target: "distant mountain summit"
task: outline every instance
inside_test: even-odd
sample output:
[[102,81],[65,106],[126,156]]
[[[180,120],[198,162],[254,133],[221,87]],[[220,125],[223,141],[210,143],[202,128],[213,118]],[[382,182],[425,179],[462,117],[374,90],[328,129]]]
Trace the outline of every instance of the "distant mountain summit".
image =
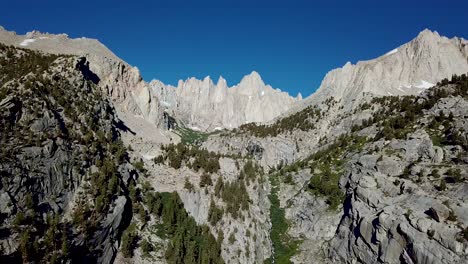
[[454,74],[468,73],[468,43],[465,39],[455,37],[451,39],[441,36],[436,32],[425,29],[415,38],[409,42],[375,59],[366,61],[360,61],[355,64],[348,62],[343,67],[330,71],[325,77],[316,93],[304,100],[302,105],[308,105],[326,100],[331,97],[338,101],[342,100],[342,105],[352,107],[352,101],[358,102],[360,98],[368,94],[376,96],[401,95],[417,94],[434,85],[443,78],[449,78]]
[[100,79],[99,85],[106,91],[123,112],[142,117],[148,121],[160,127],[167,127],[167,117],[175,118],[186,126],[196,129],[205,130],[213,130],[227,128],[235,128],[243,124],[251,122],[268,122],[289,109],[297,100],[286,93],[265,84],[258,73],[254,72],[244,77],[238,85],[228,88],[226,81],[221,76],[216,85],[208,76],[202,80],[191,78],[185,81],[180,81],[177,88],[155,80],[150,83],[144,82],[137,68],[129,65],[118,57],[96,39],[82,38],[71,39],[67,34],[52,34],[33,31],[21,36],[0,27],[0,43],[50,53],[86,56],[90,63],[89,67]]
[[96,55],[122,61],[117,56],[104,45],[96,39],[87,38],[83,37],[79,38],[71,38],[66,34],[56,34],[44,33],[36,30],[29,32],[24,35],[19,35],[14,32],[5,30],[4,28],[0,26],[0,42],[4,44],[16,46],[36,50],[40,50],[49,53],[53,53],[68,54],[80,56],[89,55]]
[[254,71],[251,74],[247,75],[236,85],[232,87],[228,87],[225,79],[220,77],[216,84],[208,76],[202,80],[191,78],[184,81],[179,81],[178,86],[174,87],[155,80],[150,83],[152,90],[156,91],[156,95],[165,111],[189,127],[196,130],[215,130],[225,128],[234,128],[246,123],[255,122],[265,122],[273,119],[290,108],[297,100],[286,93],[265,84],[258,73]]

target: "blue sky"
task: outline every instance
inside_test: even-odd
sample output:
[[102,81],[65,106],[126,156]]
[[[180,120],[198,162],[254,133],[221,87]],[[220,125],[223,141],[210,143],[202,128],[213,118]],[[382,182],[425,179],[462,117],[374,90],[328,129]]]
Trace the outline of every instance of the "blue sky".
[[295,95],[299,92],[308,96],[317,89],[325,74],[331,69],[343,66],[348,61],[355,62],[376,57],[412,39],[424,28],[435,30],[448,37],[457,36],[468,38],[468,25],[466,19],[468,15],[468,1],[308,1],[293,0],[247,1],[242,0],[208,1],[169,0],[165,1],[11,1],[4,0],[0,25],[22,34],[33,29],[53,33],[67,33],[72,37],[84,36],[98,39],[128,63],[138,67],[146,80],[157,79],[170,84],[176,84],[178,80],[193,77],[202,78],[209,75],[216,81],[221,74],[230,86],[238,83],[243,76],[254,70],[258,71],[266,83]]

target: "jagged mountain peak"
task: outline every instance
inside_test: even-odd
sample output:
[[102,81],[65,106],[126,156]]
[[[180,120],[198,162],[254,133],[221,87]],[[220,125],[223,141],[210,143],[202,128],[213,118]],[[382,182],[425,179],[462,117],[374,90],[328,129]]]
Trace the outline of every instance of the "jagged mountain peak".
[[199,80],[193,77],[184,81],[180,80],[176,88],[168,86],[167,89],[163,89],[154,82],[149,84],[155,92],[161,104],[186,126],[200,130],[214,130],[222,128],[234,128],[246,123],[253,122],[268,122],[289,109],[298,99],[292,97],[288,94],[265,84],[258,73],[254,71],[243,77],[241,81],[236,85],[232,87],[228,87],[227,82],[221,75],[215,85],[209,75],[202,80]]
[[428,37],[441,37],[437,31],[433,31],[427,28],[426,28],[420,32],[417,36],[416,39],[418,39]]
[[247,85],[255,87],[261,86],[265,85],[259,73],[255,71],[253,71],[249,74],[244,76],[240,82],[239,85]]
[[322,101],[331,96],[338,100],[349,102],[354,101],[368,93],[379,96],[417,94],[435,84],[441,79],[450,77],[454,74],[468,73],[468,56],[465,48],[466,42],[459,38],[448,39],[431,30],[425,29],[409,42],[398,47],[375,59],[364,61],[360,61],[354,65],[349,62],[342,67],[331,71],[326,75],[316,93],[305,101],[309,103]]
[[216,85],[218,88],[227,89],[228,87],[226,79],[225,79],[221,76],[219,76],[217,83],[217,85]]

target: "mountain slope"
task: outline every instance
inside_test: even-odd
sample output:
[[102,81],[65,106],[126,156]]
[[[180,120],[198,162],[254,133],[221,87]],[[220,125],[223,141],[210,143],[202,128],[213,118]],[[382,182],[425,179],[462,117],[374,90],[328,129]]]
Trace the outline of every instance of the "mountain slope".
[[3,259],[8,263],[27,262],[92,262],[111,263],[115,257],[121,232],[127,224],[131,213],[127,196],[129,179],[136,176],[120,138],[119,130],[123,128],[110,101],[104,96],[95,82],[95,75],[90,72],[85,58],[66,55],[52,55],[15,47],[0,45],[0,142],[2,149],[0,156],[0,167],[1,183],[0,187],[1,223],[2,234],[0,238]]
[[[90,70],[99,77],[99,86],[110,95],[119,110],[131,116],[141,116],[147,121],[161,128],[167,127],[168,120],[166,113],[173,115],[186,125],[192,127],[197,127],[203,130],[213,130],[217,128],[234,128],[249,122],[267,122],[289,109],[296,100],[286,93],[275,90],[269,86],[264,84],[259,75],[255,72],[248,76],[237,86],[228,89],[225,80],[221,78],[216,87],[208,77],[201,81],[192,78],[184,82],[180,81],[177,89],[171,86],[167,86],[159,81],[147,83],[143,80],[137,68],[131,66],[119,58],[100,42],[94,39],[83,38],[71,39],[65,34],[56,35],[34,31],[21,36],[0,27],[0,43],[56,54],[68,54],[82,56],[86,56],[89,63]],[[173,102],[169,108],[168,102]]]
[[286,93],[265,84],[257,72],[254,72],[244,77],[239,84],[229,88],[225,80],[221,76],[216,85],[212,81],[208,76],[202,80],[191,78],[185,81],[179,81],[178,87],[167,86],[158,81],[153,81],[149,84],[156,92],[157,96],[167,112],[187,126],[195,129],[208,130],[212,130],[228,128],[235,128],[245,123],[258,122],[268,122],[289,109],[297,100],[291,97]]
[[[288,113],[267,124],[243,123],[268,118],[272,107],[294,103],[294,99],[266,85],[255,72],[247,76],[236,86],[229,88],[223,78],[215,84],[209,79],[180,81],[178,87],[167,86],[158,81],[144,82],[136,69],[114,57],[91,52],[85,57],[45,54],[18,48],[21,44],[33,46],[41,40],[29,41],[36,33],[16,39],[13,47],[0,46],[0,137],[2,148],[0,166],[2,181],[0,187],[0,240],[2,255],[8,263],[16,261],[134,263],[299,263],[376,263],[466,263],[468,259],[467,179],[468,79],[465,75],[448,80],[436,79],[437,74],[452,76],[452,71],[464,70],[466,59],[465,41],[460,39],[449,40],[425,30],[413,41],[380,58],[334,71],[324,81],[324,87]],[[200,140],[178,142],[176,137],[152,144],[153,139],[175,133],[158,129],[174,117],[184,125],[209,130],[235,122],[237,129],[199,136]],[[419,88],[420,81],[438,83],[434,88]],[[391,96],[387,93],[401,90],[411,95]],[[404,89],[395,84],[409,86]]]
[[347,108],[358,105],[359,99],[369,94],[380,96],[417,94],[434,85],[443,78],[449,78],[454,74],[463,74],[468,72],[468,43],[465,39],[455,37],[451,39],[441,36],[437,33],[426,29],[420,33],[415,39],[375,59],[367,61],[361,61],[354,65],[348,62],[344,67],[332,70],[325,77],[316,93],[305,99],[295,111],[305,106],[322,102],[331,96]]

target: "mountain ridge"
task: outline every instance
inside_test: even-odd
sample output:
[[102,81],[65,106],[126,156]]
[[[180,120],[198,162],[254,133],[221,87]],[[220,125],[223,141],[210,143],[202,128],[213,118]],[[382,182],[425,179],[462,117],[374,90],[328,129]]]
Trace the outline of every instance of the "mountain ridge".
[[[225,128],[234,128],[246,123],[270,121],[286,110],[299,99],[291,97],[288,93],[272,87],[264,83],[261,77],[257,72],[253,71],[251,74],[245,75],[238,84],[228,87],[226,80],[220,76],[216,84],[208,76],[201,80],[192,77],[185,80],[179,80],[177,87],[166,85],[162,82],[157,80],[152,80],[149,84],[156,93],[166,112],[172,115],[187,126],[196,130],[215,130]],[[235,112],[242,112],[240,116]],[[198,115],[193,115],[193,113],[198,113]]]
[[[280,92],[265,84],[258,73],[254,71],[242,79],[238,85],[228,88],[225,80],[221,76],[216,86],[208,76],[201,80],[191,77],[185,81],[179,80],[178,87],[185,87],[172,93],[173,86],[166,85],[159,81],[145,82],[142,77],[137,67],[133,67],[118,57],[104,45],[96,39],[80,38],[70,39],[67,34],[60,34],[56,35],[34,31],[21,35],[0,28],[0,42],[18,47],[39,50],[49,53],[68,54],[88,57],[91,71],[98,75],[100,79],[99,85],[106,91],[117,104],[121,110],[135,116],[141,116],[147,121],[159,127],[168,127],[168,113],[186,126],[208,131],[217,129],[234,128],[248,122],[265,122],[269,121],[290,108],[296,99],[285,92]],[[169,108],[168,100],[182,107],[183,112]],[[160,90],[169,90],[161,94]],[[165,98],[164,95],[175,98]]]
[[374,59],[359,61],[355,64],[348,62],[342,67],[331,70],[325,76],[317,90],[303,101],[303,106],[324,100],[329,96],[350,101],[359,97],[368,92],[378,96],[416,94],[436,84],[439,80],[450,77],[454,74],[462,74],[468,72],[468,43],[464,38],[455,37],[451,39],[442,36],[437,32],[426,29],[418,34],[414,39]]

